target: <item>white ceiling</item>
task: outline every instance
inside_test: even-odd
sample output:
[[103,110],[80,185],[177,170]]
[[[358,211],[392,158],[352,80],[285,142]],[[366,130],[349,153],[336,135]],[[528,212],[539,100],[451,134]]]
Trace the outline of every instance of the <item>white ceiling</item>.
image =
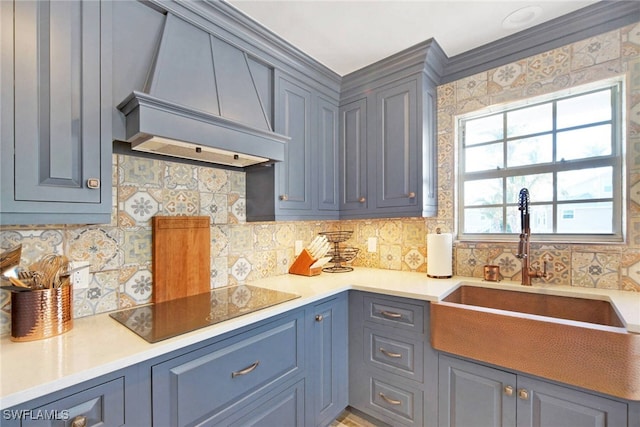
[[[427,39],[434,38],[449,57],[456,55],[592,4],[595,0],[543,0],[531,1],[509,0],[496,1],[482,0],[226,0],[232,5],[290,43],[340,75],[344,75],[377,61]],[[536,6],[542,9],[540,15],[527,25],[513,29],[503,29],[502,21],[511,13],[528,6]]]

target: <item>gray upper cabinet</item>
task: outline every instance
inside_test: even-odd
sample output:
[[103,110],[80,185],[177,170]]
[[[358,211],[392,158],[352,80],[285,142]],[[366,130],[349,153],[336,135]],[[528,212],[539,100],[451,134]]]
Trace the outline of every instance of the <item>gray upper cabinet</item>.
[[417,206],[418,180],[418,168],[419,164],[417,154],[418,149],[417,138],[417,80],[410,80],[401,84],[383,88],[376,93],[376,125],[375,134],[376,172],[374,176],[376,187],[376,208],[401,208]]
[[428,41],[343,77],[340,107],[340,218],[370,218],[381,217],[434,216],[437,209],[436,178],[437,173],[435,131],[435,91],[438,78],[437,71],[444,55],[435,42]]
[[338,131],[339,123],[337,102],[310,86],[276,69],[275,76],[275,97],[274,114],[275,132],[290,137],[285,146],[285,161],[266,166],[258,165],[247,169],[247,221],[316,219],[337,219],[339,206],[338,191]]
[[366,211],[367,205],[367,99],[363,98],[349,103],[340,107],[340,153],[339,174],[341,187],[340,196],[340,206],[341,214],[345,215],[349,211]]
[[1,114],[2,191],[1,200],[1,224],[109,223],[111,210],[111,7],[110,2],[24,2],[1,2],[2,17]]
[[276,131],[292,138],[285,147],[285,158],[284,162],[276,164],[276,184],[278,189],[277,200],[278,211],[297,210],[307,211],[311,209],[311,155],[312,143],[311,138],[312,96],[310,91],[279,75],[276,86]]

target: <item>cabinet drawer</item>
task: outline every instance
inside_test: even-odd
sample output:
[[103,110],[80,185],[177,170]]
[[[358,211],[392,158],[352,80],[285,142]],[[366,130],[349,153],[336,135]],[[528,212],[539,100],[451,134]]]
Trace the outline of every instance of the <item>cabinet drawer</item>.
[[397,424],[422,426],[423,400],[423,393],[421,390],[414,388],[403,382],[395,379],[391,381],[374,374],[369,377],[369,399],[368,406],[375,411],[383,415],[384,419],[393,420],[392,424]]
[[47,426],[70,425],[73,420],[85,420],[85,426],[119,426],[124,425],[125,400],[124,395],[124,376],[71,395],[23,414],[21,425],[25,427],[37,426],[42,427]]
[[223,410],[231,410],[231,406],[238,404],[241,398],[291,376],[302,370],[302,325],[301,314],[294,318],[289,317],[283,321],[275,322],[221,342],[152,367],[153,389],[153,411],[154,425],[158,419],[160,425],[182,426],[207,418]]
[[397,299],[376,297],[368,295],[364,297],[365,311],[365,321],[368,321],[393,327],[402,329],[420,334],[423,334],[425,329],[424,320],[424,306]]
[[424,344],[421,340],[404,338],[400,336],[392,336],[381,331],[372,329],[365,327],[364,330],[367,355],[365,360],[370,365],[387,371],[419,382],[423,382],[423,348]]

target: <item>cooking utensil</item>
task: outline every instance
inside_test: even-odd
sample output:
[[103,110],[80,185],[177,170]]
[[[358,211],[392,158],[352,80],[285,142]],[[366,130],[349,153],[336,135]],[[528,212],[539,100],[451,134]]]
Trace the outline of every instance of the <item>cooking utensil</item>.
[[19,287],[25,289],[31,289],[30,287],[19,279],[11,277],[8,277],[9,280],[14,286]]
[[19,265],[21,258],[21,254],[22,246],[21,244],[7,250],[0,255],[0,272],[4,273],[5,271],[15,267]]

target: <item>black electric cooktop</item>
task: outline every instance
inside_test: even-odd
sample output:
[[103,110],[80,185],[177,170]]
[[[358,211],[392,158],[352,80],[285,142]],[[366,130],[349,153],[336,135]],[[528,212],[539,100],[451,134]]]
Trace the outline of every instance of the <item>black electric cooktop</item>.
[[246,314],[291,300],[300,297],[298,295],[247,285],[238,285],[215,289],[210,292],[149,305],[141,306],[111,313],[111,317],[147,341],[153,343]]

